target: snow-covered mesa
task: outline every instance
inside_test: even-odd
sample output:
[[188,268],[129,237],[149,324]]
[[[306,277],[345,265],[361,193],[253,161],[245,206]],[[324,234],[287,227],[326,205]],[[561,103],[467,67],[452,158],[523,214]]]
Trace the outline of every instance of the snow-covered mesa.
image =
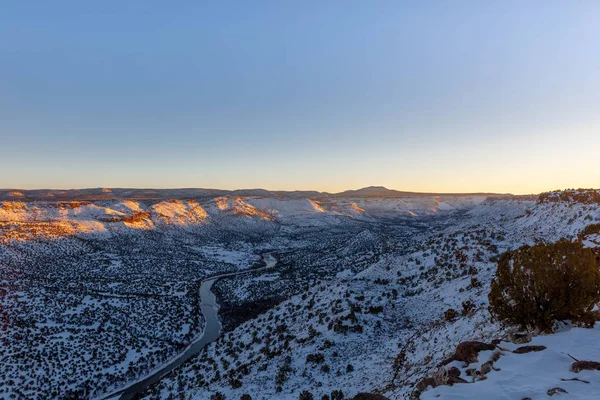
[[128,200],[74,201],[33,201],[29,202],[13,200],[0,202],[0,223],[56,225],[63,228],[65,234],[106,232],[108,228],[150,229],[158,225],[195,226],[226,220],[240,222],[247,220],[267,221],[277,223],[296,222],[313,223],[334,222],[342,218],[368,219],[373,218],[412,218],[422,216],[429,216],[467,210],[484,201],[487,196],[432,196],[397,198],[301,198],[297,199],[251,196],[247,197],[233,196],[221,196],[205,200]]

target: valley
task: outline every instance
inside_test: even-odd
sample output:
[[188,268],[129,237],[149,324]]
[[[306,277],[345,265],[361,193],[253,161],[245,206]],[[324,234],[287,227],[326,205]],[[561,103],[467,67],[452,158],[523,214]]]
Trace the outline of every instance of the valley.
[[600,1],[375,1],[337,2],[209,1],[164,2],[134,1],[6,2],[0,14],[0,248],[0,400],[574,400],[600,400],[600,118],[600,58],[595,50],[600,34]]
[[258,273],[272,269],[277,265],[277,259],[270,253],[263,254],[263,260],[265,266],[237,272],[227,273],[205,278],[201,283],[199,293],[201,304],[202,315],[205,322],[202,334],[187,346],[183,352],[174,357],[175,358],[147,377],[123,389],[119,390],[104,397],[105,399],[116,397],[123,400],[132,398],[136,395],[142,393],[147,387],[156,383],[164,376],[197,354],[209,343],[213,341],[219,336],[222,327],[218,315],[218,311],[219,307],[216,300],[216,296],[212,293],[211,288],[216,281],[223,278]]
[[106,398],[195,399],[237,399],[246,394],[253,399],[296,399],[303,390],[320,397],[339,390],[349,397],[361,392],[379,392],[391,399],[409,398],[417,383],[462,339],[489,339],[502,333],[504,327],[491,321],[487,308],[487,291],[500,253],[525,244],[576,236],[584,227],[600,221],[600,209],[593,196],[588,201],[579,196],[413,195],[383,192],[379,189],[345,195],[282,193],[221,193],[216,197],[179,198],[173,193],[164,193],[165,198],[77,198],[54,201],[41,200],[38,193],[0,202],[0,301],[2,318],[0,326],[0,397],[44,399]]

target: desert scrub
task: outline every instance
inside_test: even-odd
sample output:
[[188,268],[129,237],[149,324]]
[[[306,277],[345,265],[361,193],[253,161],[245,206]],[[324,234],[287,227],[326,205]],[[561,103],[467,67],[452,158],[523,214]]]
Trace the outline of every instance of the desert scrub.
[[579,242],[561,240],[555,243],[526,246],[512,252],[505,253],[500,258],[496,275],[492,282],[489,300],[491,314],[502,321],[523,327],[533,327],[550,333],[555,320],[570,320],[577,323],[590,323],[593,306],[600,301],[600,273],[594,253]]

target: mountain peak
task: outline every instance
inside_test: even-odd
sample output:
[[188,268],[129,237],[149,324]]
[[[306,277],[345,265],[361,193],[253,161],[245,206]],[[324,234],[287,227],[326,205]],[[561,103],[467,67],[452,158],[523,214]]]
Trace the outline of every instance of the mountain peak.
[[333,195],[340,197],[399,197],[414,194],[410,192],[405,192],[394,190],[392,190],[382,186],[369,186],[354,190],[349,190]]

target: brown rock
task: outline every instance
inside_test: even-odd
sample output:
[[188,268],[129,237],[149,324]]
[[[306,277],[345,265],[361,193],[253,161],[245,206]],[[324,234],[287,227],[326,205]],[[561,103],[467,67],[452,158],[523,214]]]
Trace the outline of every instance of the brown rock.
[[[423,379],[417,383],[416,388],[419,392],[424,392],[429,386],[433,387],[437,387],[434,379],[430,377],[428,377]],[[356,400],[356,399],[357,398],[353,399]]]
[[485,350],[493,350],[496,348],[495,345],[476,341],[467,341],[459,344],[454,354],[450,357],[444,360],[440,364],[440,366],[444,366],[454,361],[460,361],[469,363],[478,362],[477,357],[479,352]]
[[531,334],[527,332],[513,332],[508,335],[508,340],[513,343],[516,344],[522,344],[530,342],[532,338]]
[[445,366],[454,361],[458,361],[455,354],[452,355],[452,356],[448,358],[443,360],[439,365],[440,367]]
[[552,396],[558,393],[563,393],[568,394],[568,393],[565,389],[558,387],[554,387],[556,388],[549,389],[547,392],[548,396]]
[[455,353],[454,358],[459,361],[463,361],[469,363],[477,362],[478,361],[477,357],[480,351],[489,350],[494,350],[495,346],[494,345],[476,341],[466,341],[468,342],[463,342],[458,345]]
[[489,373],[493,368],[493,362],[491,361],[489,361],[481,365],[480,372],[481,375],[485,375]]
[[583,370],[600,370],[600,364],[599,362],[591,361],[577,361],[573,363],[570,370],[577,373]]
[[456,367],[451,367],[448,371],[448,375],[451,377],[460,377],[461,373],[461,371]]
[[523,354],[533,352],[537,352],[542,351],[546,349],[546,346],[537,346],[532,345],[528,346],[522,346],[514,350],[513,353],[518,354]]
[[459,377],[448,376],[447,384],[451,386],[455,384],[469,383],[467,381]]

